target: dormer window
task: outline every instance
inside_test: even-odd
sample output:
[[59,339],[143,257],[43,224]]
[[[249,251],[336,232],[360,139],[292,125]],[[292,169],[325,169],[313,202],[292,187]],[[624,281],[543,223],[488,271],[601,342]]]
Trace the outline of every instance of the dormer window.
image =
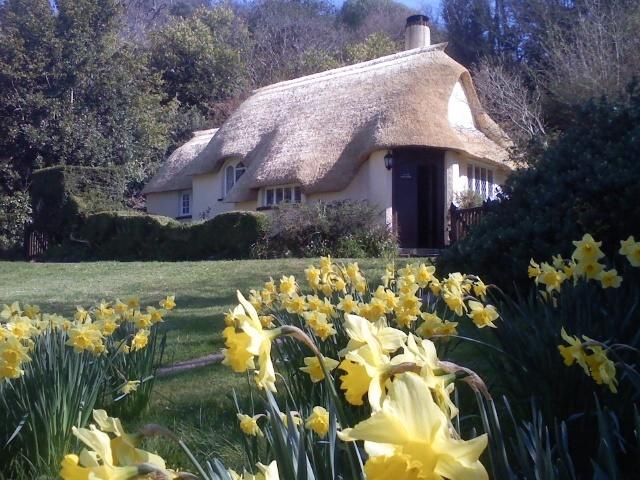
[[245,173],[246,169],[245,165],[241,161],[236,164],[230,164],[225,168],[224,183],[224,195],[226,196],[241,177]]

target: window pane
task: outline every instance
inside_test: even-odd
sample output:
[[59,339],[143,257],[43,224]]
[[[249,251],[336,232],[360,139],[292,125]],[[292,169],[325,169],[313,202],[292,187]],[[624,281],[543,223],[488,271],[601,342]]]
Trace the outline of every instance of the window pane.
[[292,188],[290,187],[285,187],[284,190],[284,202],[289,203],[291,203],[292,199]]
[[474,181],[475,179],[474,186],[474,191],[478,193],[480,193],[481,192],[480,167],[475,167],[475,174]]
[[235,181],[237,182],[243,174],[244,174],[246,169],[243,163],[241,162],[237,164],[235,168]]
[[481,191],[483,198],[487,198],[487,188],[486,173],[486,169],[482,167],[481,172],[481,187],[482,191]]
[[493,172],[492,170],[488,170],[488,187],[489,189],[488,194],[488,198],[493,198],[494,194],[494,185]]
[[301,203],[301,187],[295,187],[294,192],[294,201],[297,203]]
[[467,189],[469,190],[473,190],[473,166],[468,164],[467,169]]
[[190,194],[186,193],[182,195],[182,199],[181,210],[182,215],[188,215],[190,212]]
[[273,205],[274,201],[274,193],[273,189],[268,189],[264,192],[266,193],[265,204],[265,205],[270,206],[268,205]]
[[282,202],[283,198],[283,188],[278,188],[276,189],[275,204],[279,204]]
[[234,167],[230,165],[226,168],[226,171],[225,193],[228,193],[231,189],[233,187],[235,178],[234,177]]

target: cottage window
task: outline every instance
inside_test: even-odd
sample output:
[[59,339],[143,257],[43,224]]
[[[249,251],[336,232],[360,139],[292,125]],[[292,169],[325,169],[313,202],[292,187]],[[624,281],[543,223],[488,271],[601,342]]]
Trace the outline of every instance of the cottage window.
[[191,215],[191,200],[191,196],[190,192],[183,192],[181,195],[180,208],[181,216],[186,216]]
[[263,195],[263,206],[268,207],[275,206],[284,203],[302,203],[302,196],[301,187],[297,186],[284,186],[280,187],[265,188]]
[[240,162],[235,165],[230,164],[225,168],[224,185],[224,192],[225,196],[228,194],[235,184],[242,176],[245,173],[246,169],[245,165],[241,162]]
[[494,177],[494,170],[470,164],[467,167],[467,189],[475,192],[480,195],[484,199],[489,199],[493,198],[495,190]]
[[235,181],[237,182],[240,178],[245,172],[246,168],[242,162],[239,162],[235,167]]

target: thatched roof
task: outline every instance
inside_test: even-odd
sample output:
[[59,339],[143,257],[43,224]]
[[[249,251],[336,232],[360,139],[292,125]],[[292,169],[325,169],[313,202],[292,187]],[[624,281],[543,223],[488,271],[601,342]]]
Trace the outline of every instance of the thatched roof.
[[157,172],[146,185],[141,193],[145,194],[170,191],[191,189],[192,185],[191,177],[183,173],[184,168],[189,165],[206,146],[219,129],[211,129],[209,130],[195,131],[192,138],[186,143],[176,149],[172,153],[165,161]]
[[[219,171],[227,158],[242,158],[248,169],[225,200],[235,202],[255,199],[259,187],[292,183],[300,184],[306,193],[337,191],[344,189],[354,177],[360,165],[373,150],[403,146],[438,147],[465,152],[474,157],[500,164],[507,160],[500,129],[481,109],[468,71],[443,52],[444,45],[435,45],[402,52],[370,61],[275,84],[255,91],[223,125],[215,137],[183,173],[193,175]],[[479,132],[458,130],[448,122],[448,102],[457,81],[462,83]]]

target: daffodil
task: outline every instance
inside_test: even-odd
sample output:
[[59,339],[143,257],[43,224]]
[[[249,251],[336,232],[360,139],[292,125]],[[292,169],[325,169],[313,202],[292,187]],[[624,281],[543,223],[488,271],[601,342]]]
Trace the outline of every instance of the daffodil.
[[602,271],[604,267],[596,260],[582,260],[577,262],[574,268],[574,272],[576,276],[583,276],[589,279],[597,279]]
[[[323,369],[319,359],[315,356],[312,357],[305,357],[304,359],[305,367],[300,367],[299,370],[303,371],[309,375],[313,383],[321,382],[325,377]],[[338,366],[340,362],[324,356],[322,360],[327,371],[332,371]]]
[[358,314],[358,302],[354,299],[352,295],[349,294],[340,299],[337,308],[345,313],[349,313]]
[[566,366],[571,366],[576,361],[583,369],[588,376],[589,370],[586,360],[586,353],[583,346],[583,342],[575,336],[570,336],[563,327],[561,330],[561,338],[569,345],[559,345],[558,349]]
[[619,253],[622,255],[626,256],[630,264],[635,267],[640,267],[640,242],[636,242],[634,236],[630,236],[625,240],[620,242],[621,248],[620,246]]
[[121,394],[126,395],[136,391],[141,382],[139,380],[135,380],[133,381],[128,381],[123,384],[118,390]]
[[296,282],[294,276],[283,276],[280,280],[280,285],[279,290],[282,295],[289,296],[293,295],[296,291]]
[[69,330],[68,333],[69,338],[66,343],[68,345],[73,347],[75,352],[89,351],[95,353],[100,350],[100,346],[102,345],[102,334],[99,328],[96,324],[85,324],[79,323]]
[[169,295],[171,296],[166,296],[164,299],[159,302],[159,306],[166,310],[171,310],[176,307],[175,296],[173,295]]
[[258,357],[259,365],[259,370],[256,375],[255,380],[259,388],[276,392],[275,381],[275,370],[271,358],[271,343],[281,332],[281,328],[271,329],[264,329],[256,311],[252,305],[246,300],[239,290],[237,294],[242,313],[237,315],[241,322],[240,329],[249,336],[249,343],[246,348],[247,352]]
[[149,330],[143,330],[138,331],[134,336],[131,343],[131,351],[135,351],[144,349],[148,343],[148,339],[150,332]]
[[587,347],[590,351],[592,353],[585,358],[586,362],[589,368],[590,375],[598,385],[604,384],[607,385],[612,393],[617,393],[616,385],[617,387],[616,371],[615,364],[607,357],[605,349],[601,346],[597,345],[591,345]]
[[472,319],[475,325],[480,328],[488,327],[496,328],[496,326],[493,322],[499,318],[499,314],[493,305],[487,305],[485,306],[479,302],[471,300],[469,302],[470,312],[466,315]]
[[315,432],[320,438],[324,438],[327,434],[329,429],[330,422],[330,418],[329,413],[324,407],[320,406],[315,406],[312,411],[311,415],[307,419],[305,423],[305,427]]
[[616,288],[620,287],[622,281],[622,277],[618,275],[616,269],[612,269],[605,271],[601,272],[597,277],[601,284],[603,288]]
[[237,416],[239,423],[241,429],[244,434],[248,436],[255,436],[260,437],[264,436],[264,435],[257,423],[258,419],[259,419],[265,415],[260,414],[251,416],[244,414],[238,413]]
[[435,272],[435,266],[428,266],[422,263],[418,268],[415,275],[416,281],[421,288],[424,288],[433,280]]
[[18,317],[22,315],[22,311],[20,307],[19,302],[14,302],[11,304],[3,304],[2,310],[0,312],[0,318],[5,320],[9,320],[14,317]]
[[600,248],[603,242],[596,242],[590,234],[584,234],[581,240],[572,242],[576,248],[571,257],[580,262],[593,262],[603,257],[604,255]]
[[223,336],[225,339],[225,345],[227,348],[223,349],[222,352],[224,357],[222,363],[231,367],[234,372],[239,373],[255,369],[254,359],[254,355],[247,350],[251,342],[249,335],[242,331],[237,332],[235,326],[228,326],[223,331]]
[[488,475],[479,458],[488,443],[486,434],[467,441],[454,438],[449,429],[449,421],[446,415],[436,404],[428,387],[420,376],[414,373],[408,372],[396,376],[382,405],[381,409],[373,413],[370,418],[361,422],[354,427],[338,433],[343,441],[364,440],[369,457],[365,466],[368,480],[381,480],[391,478],[389,474],[405,475],[396,478],[435,479],[446,478],[450,480],[473,479],[488,479]]

